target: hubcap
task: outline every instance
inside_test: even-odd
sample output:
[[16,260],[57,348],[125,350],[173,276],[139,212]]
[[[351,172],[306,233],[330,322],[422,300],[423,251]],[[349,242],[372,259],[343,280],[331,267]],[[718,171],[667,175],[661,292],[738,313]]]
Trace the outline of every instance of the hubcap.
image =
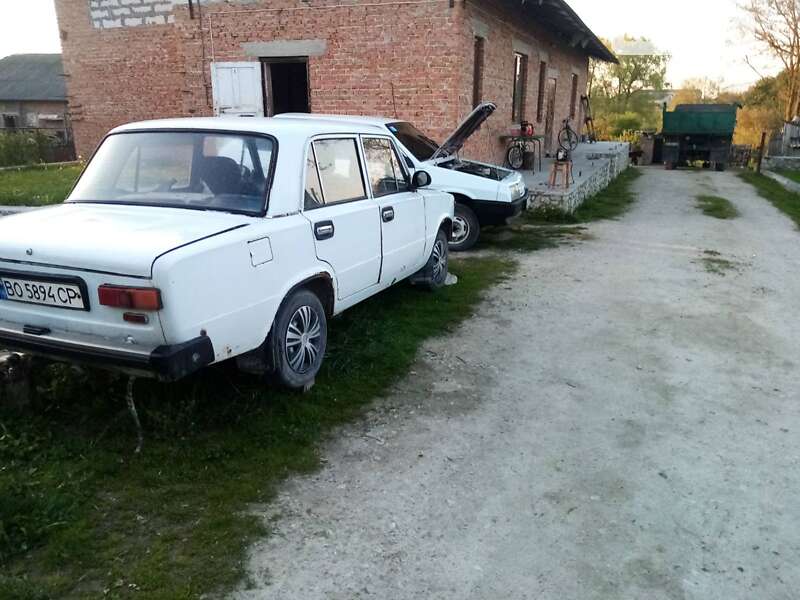
[[295,311],[289,322],[286,335],[285,349],[290,368],[300,374],[307,372],[314,364],[320,353],[321,343],[321,326],[319,317],[310,306],[302,306]]
[[464,241],[469,235],[470,230],[468,221],[461,216],[457,215],[454,218],[452,229],[452,243],[458,244]]
[[445,244],[441,240],[437,240],[434,245],[432,253],[433,265],[433,279],[437,281],[446,273],[447,267],[447,257]]

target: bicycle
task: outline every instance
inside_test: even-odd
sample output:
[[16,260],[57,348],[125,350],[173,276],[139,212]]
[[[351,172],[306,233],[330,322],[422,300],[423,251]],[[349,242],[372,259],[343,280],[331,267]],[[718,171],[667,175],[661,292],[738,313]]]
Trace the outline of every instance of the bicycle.
[[528,149],[528,141],[521,138],[515,138],[512,142],[507,151],[507,161],[511,168],[517,170],[522,169],[524,162],[524,156]]
[[558,135],[558,142],[560,147],[567,152],[571,152],[575,150],[579,143],[579,135],[570,127],[569,119],[565,119],[563,122],[563,126]]

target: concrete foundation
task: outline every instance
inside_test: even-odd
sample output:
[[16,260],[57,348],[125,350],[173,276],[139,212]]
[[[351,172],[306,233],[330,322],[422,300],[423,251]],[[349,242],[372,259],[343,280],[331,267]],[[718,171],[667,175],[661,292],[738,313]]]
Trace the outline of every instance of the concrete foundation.
[[543,159],[541,170],[523,172],[527,187],[532,193],[528,208],[537,209],[554,210],[571,214],[587,199],[605,188],[624,170],[629,166],[629,144],[617,142],[600,142],[591,144],[580,144],[572,154],[574,182],[565,189],[562,185],[551,189],[548,185],[549,176],[554,159]]

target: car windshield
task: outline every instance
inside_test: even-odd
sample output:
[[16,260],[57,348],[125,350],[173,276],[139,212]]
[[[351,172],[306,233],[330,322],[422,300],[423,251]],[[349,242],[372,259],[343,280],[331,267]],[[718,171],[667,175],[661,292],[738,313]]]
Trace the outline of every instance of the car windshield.
[[402,144],[406,148],[420,161],[429,160],[440,146],[438,143],[426,136],[410,123],[406,122],[394,122],[387,124],[387,127]]
[[241,134],[188,131],[148,131],[114,134],[105,139],[66,202],[83,202],[148,205],[258,214],[264,212],[275,143],[270,138]]

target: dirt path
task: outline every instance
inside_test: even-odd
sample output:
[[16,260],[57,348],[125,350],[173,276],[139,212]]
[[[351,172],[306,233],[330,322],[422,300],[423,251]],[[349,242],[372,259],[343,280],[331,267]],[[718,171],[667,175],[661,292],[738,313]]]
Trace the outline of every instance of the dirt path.
[[[541,600],[792,599],[800,588],[800,403],[800,324],[800,235],[785,218],[731,173],[686,173],[651,169],[636,184],[642,199],[623,220],[591,225],[592,240],[523,256],[519,275],[495,290],[477,315],[450,337],[427,344],[414,371],[364,421],[341,432],[325,451],[326,467],[320,473],[291,480],[263,518],[275,517],[274,535],[251,550],[251,580],[236,597],[289,600],[522,599]],[[694,194],[711,192],[729,198],[743,215],[724,222],[704,216],[694,206]],[[718,274],[705,270],[706,249],[733,263]]]

